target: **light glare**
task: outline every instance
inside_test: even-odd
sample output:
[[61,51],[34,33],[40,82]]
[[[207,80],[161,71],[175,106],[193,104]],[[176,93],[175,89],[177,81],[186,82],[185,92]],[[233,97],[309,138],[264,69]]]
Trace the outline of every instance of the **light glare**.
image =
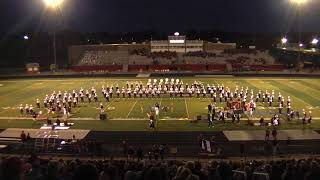
[[57,8],[62,5],[62,4],[64,0],[43,0],[43,1],[47,7],[54,8],[54,9]]
[[314,45],[315,45],[320,41],[318,39],[314,38],[311,43]]
[[304,4],[309,0],[290,0],[290,2],[296,4],[301,5],[299,4]]
[[185,43],[185,40],[170,40],[170,42],[169,40],[170,44],[181,44]]
[[282,44],[286,44],[288,41],[289,40],[285,37],[284,36],[281,40]]

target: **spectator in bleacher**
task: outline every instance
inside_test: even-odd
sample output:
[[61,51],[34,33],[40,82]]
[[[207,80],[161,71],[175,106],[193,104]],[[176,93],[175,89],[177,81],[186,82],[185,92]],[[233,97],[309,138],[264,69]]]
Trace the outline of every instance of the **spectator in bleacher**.
[[22,160],[16,157],[12,157],[7,159],[6,159],[2,161],[1,166],[1,174],[0,179],[7,180],[23,180],[24,175],[24,171],[23,168],[24,164]]
[[158,162],[154,161],[145,161],[141,162],[108,160],[61,160],[57,161],[49,160],[42,160],[34,157],[24,160],[13,157],[3,159],[0,163],[0,179],[9,180],[39,180],[48,179],[69,180],[73,179],[78,180],[86,179],[91,180],[99,180],[141,179],[150,180],[185,180],[189,179],[212,180],[226,180],[235,179],[239,180],[245,178],[249,180],[258,178],[253,174],[257,172],[268,175],[271,180],[317,180],[320,176],[319,159],[296,160],[248,161],[244,162],[233,161],[233,162],[214,161],[202,166],[200,162],[192,161],[187,162],[179,161]]
[[76,170],[73,176],[73,180],[98,180],[99,178],[97,170],[93,165],[89,164],[83,164],[79,166]]
[[138,161],[143,160],[143,155],[144,157],[143,152],[143,151],[141,147],[140,146],[137,150],[137,155]]
[[60,126],[61,121],[58,119],[56,121],[56,125],[59,126]]
[[24,131],[22,131],[20,135],[21,142],[24,143],[27,141],[27,137]]
[[52,161],[48,163],[47,171],[43,178],[46,180],[59,180],[60,178],[59,179],[58,166],[58,162],[52,162]]
[[177,170],[176,176],[172,179],[175,180],[185,180],[190,174],[191,176],[191,172],[190,169],[180,166]]
[[26,140],[26,141],[30,141],[31,140],[30,133],[27,133]]

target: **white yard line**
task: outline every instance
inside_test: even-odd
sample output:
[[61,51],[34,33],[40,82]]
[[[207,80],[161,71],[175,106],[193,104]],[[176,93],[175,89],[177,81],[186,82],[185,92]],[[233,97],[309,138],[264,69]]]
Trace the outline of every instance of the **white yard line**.
[[[57,82],[64,82],[62,81],[69,82],[74,82],[74,80],[81,81],[93,81],[91,80],[98,81],[103,80],[103,81],[107,80],[104,78],[85,78],[79,77],[81,78],[74,77],[76,78],[64,79],[53,79],[49,78],[37,79],[29,79],[11,80],[0,80],[1,83],[10,82],[27,82],[25,81],[32,82],[46,82],[50,81]],[[240,80],[246,79],[251,80],[262,80],[260,79],[267,80],[279,80],[283,81],[294,80],[304,80],[307,78],[294,78],[296,79],[290,78],[279,78],[275,77],[275,78],[268,77],[264,77],[258,78],[254,77],[250,78],[251,77],[247,77],[245,78],[240,78]],[[124,78],[118,78],[106,77],[108,81],[112,80],[113,82],[114,80],[121,81],[135,81],[138,79],[145,79],[147,80],[149,78],[128,78],[130,79]],[[228,77],[224,78],[219,78],[219,80],[223,79],[230,80],[235,80],[235,78],[233,77]],[[194,80],[199,78],[181,78],[184,80]],[[206,81],[207,79],[211,80],[215,80],[215,78],[208,78],[203,77]],[[32,76],[29,77],[32,78]],[[10,78],[11,77],[7,78],[10,79]]]
[[137,99],[134,104],[132,106],[128,114],[127,113],[127,118],[128,118],[130,114],[133,110],[138,101]]
[[186,108],[186,110],[188,118],[190,118],[189,115],[188,107],[187,104],[186,99],[184,99]]
[[[31,117],[0,117],[0,120],[33,120],[33,118]],[[138,120],[136,121],[143,120],[150,120],[147,118],[113,118],[109,120],[111,120],[115,121],[128,120],[134,120],[132,121]],[[69,120],[78,120],[82,121],[95,120],[101,120],[98,118],[93,118],[87,117],[79,118],[81,117],[78,117],[74,118],[69,118]],[[162,118],[161,121],[167,121],[178,120],[180,121],[187,120],[189,119],[173,118]],[[260,120],[260,118],[252,118],[252,120],[256,121]],[[320,120],[320,117],[315,117],[317,118],[313,118],[313,120]],[[37,118],[37,120],[46,120],[46,118]],[[241,118],[241,121],[245,121],[248,119],[246,118]]]

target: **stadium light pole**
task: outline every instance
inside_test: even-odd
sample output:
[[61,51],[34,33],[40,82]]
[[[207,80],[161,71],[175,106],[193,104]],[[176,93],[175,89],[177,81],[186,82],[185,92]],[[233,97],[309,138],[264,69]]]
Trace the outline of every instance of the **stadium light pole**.
[[301,48],[304,46],[301,46],[302,42],[301,41],[301,21],[302,9],[303,5],[307,3],[309,1],[307,0],[289,0],[291,4],[293,4],[296,8],[298,12],[297,17],[298,15],[298,34],[299,44],[298,42],[299,46],[298,59],[299,63],[301,59]]
[[284,36],[281,40],[282,45],[283,44],[286,44],[288,41],[289,40],[285,37]]
[[[65,0],[43,0],[43,2],[47,8],[55,12],[57,12],[62,5],[64,1]],[[54,25],[53,34],[53,48],[54,62],[55,70],[57,66],[57,62],[56,45],[56,25]]]
[[313,40],[311,42],[311,50],[312,52],[316,52],[317,44],[318,46],[319,40],[317,38],[313,38]]
[[311,42],[312,45],[316,46],[318,44],[319,40],[316,38],[314,38]]
[[282,49],[286,49],[286,45],[288,41],[287,36],[286,38],[285,36],[281,38],[281,47]]

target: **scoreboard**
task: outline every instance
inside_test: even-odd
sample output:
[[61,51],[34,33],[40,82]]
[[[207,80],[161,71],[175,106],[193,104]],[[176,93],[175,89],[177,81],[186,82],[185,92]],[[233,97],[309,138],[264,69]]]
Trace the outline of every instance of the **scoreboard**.
[[173,52],[182,53],[198,51],[202,51],[203,49],[203,41],[199,40],[187,40],[186,37],[187,36],[181,35],[177,32],[173,34],[175,35],[170,35],[168,36],[168,40],[152,40],[151,43],[151,52],[171,51]]
[[179,36],[181,35],[177,32],[173,34],[175,35],[173,36],[168,36],[168,40],[170,44],[184,44],[186,39],[186,36]]

